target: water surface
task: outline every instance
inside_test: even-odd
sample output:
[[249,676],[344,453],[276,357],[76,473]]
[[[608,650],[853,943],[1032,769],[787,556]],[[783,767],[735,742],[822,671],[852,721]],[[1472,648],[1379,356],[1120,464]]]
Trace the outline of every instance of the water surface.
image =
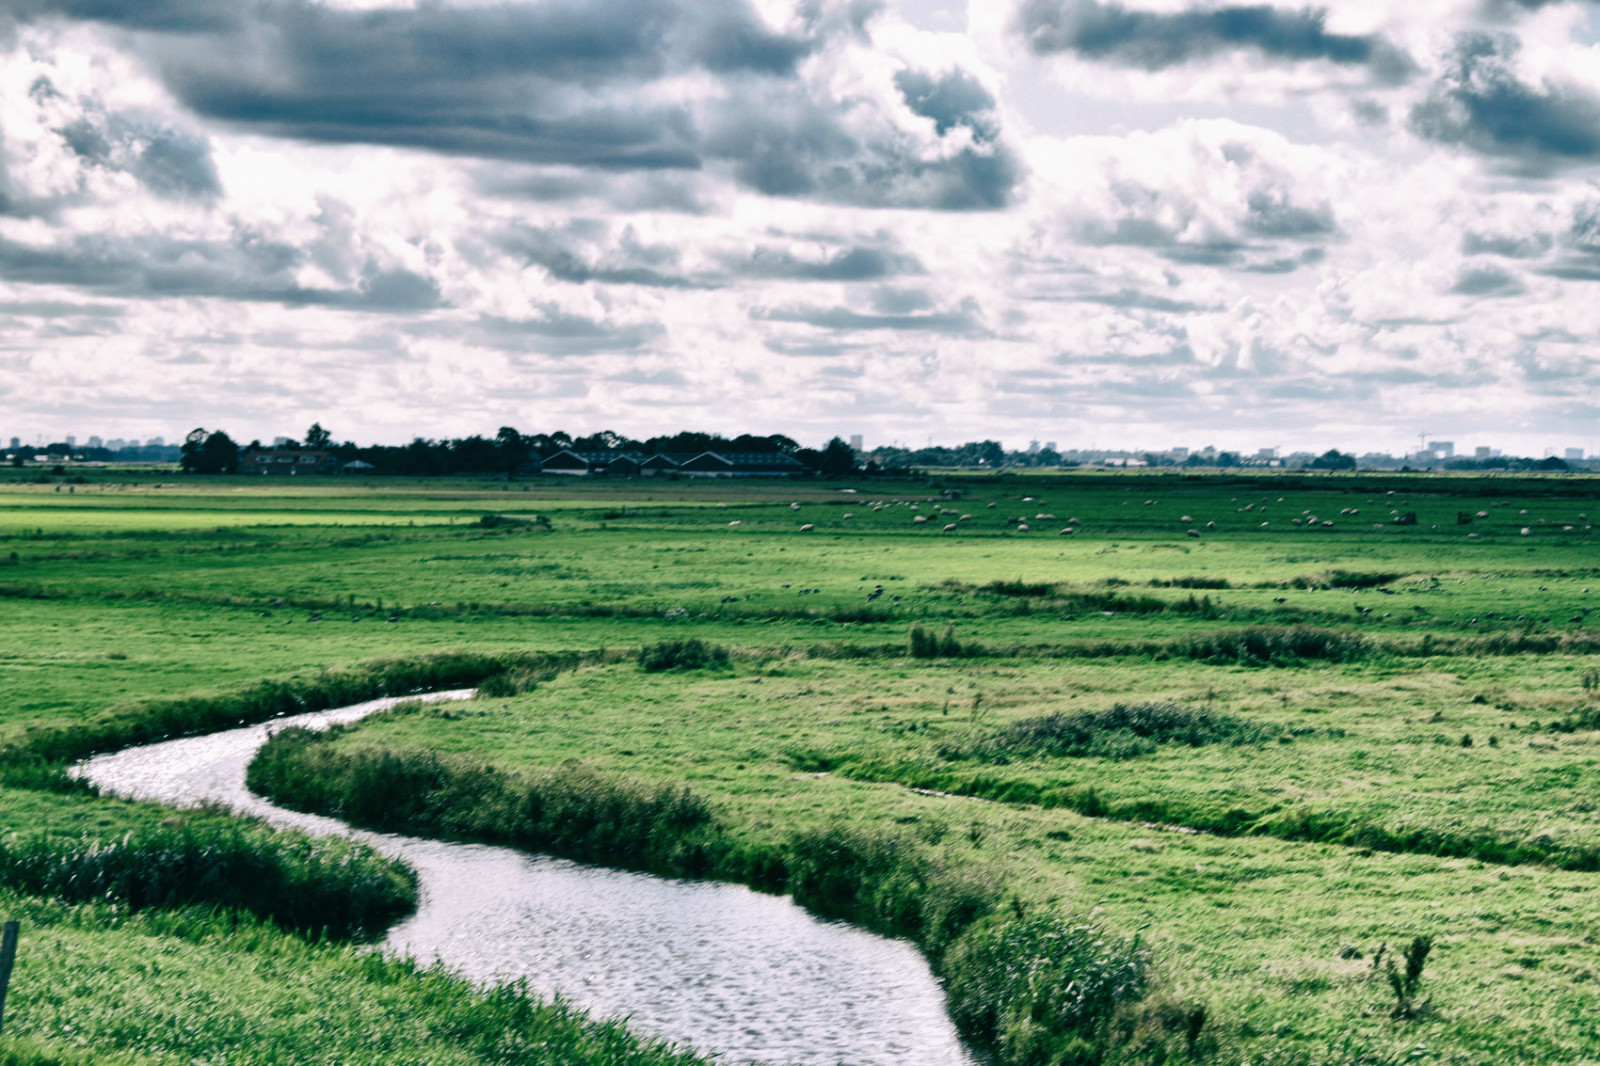
[[[359,719],[400,701],[387,699],[204,736],[168,741],[91,758],[77,770],[107,793],[183,806],[209,801],[310,833],[350,835],[410,864],[420,876],[420,901],[415,915],[392,930],[385,949],[444,964],[476,980],[524,979],[537,991],[557,994],[599,1015],[624,1016],[636,1030],[708,1053],[727,1063],[765,1062],[815,1066],[974,1066],[946,1015],[941,991],[922,956],[909,944],[813,917],[786,898],[759,894],[742,886],[670,879],[593,867],[488,845],[460,844],[354,830],[338,820],[283,810],[248,792],[244,785],[246,766],[271,731],[293,724],[315,728]],[[440,700],[471,697],[464,690],[434,695]]]

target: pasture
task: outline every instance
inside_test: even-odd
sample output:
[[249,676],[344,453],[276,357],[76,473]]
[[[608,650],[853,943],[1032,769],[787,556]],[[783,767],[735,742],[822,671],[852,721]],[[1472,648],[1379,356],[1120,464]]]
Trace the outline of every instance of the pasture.
[[[808,848],[841,832],[897,857],[865,872],[831,910],[920,940],[966,1007],[984,930],[1036,920],[1087,921],[1149,953],[1144,997],[1072,1054],[1038,1034],[998,1042],[1005,1061],[1104,1061],[1550,1063],[1600,1061],[1600,1033],[1592,1026],[1600,865],[1600,628],[1596,482],[1580,477],[1072,474],[832,482],[159,479],[109,472],[81,485],[0,482],[0,735],[9,760],[0,816],[8,841],[114,839],[175,821],[220,834],[235,820],[103,800],[63,786],[46,760],[146,730],[186,729],[173,701],[243,716],[276,713],[238,695],[265,680],[316,692],[453,652],[490,658],[488,694],[466,705],[396,711],[286,754],[269,787],[348,814],[361,797],[316,779],[378,753],[533,787],[558,768],[633,789],[687,788],[711,813],[692,851],[607,849],[603,834],[585,838],[583,858],[747,880],[831,909],[808,875]],[[34,896],[12,898],[65,948],[24,952],[5,1027],[50,1053],[76,1046],[150,1061],[282,1061],[312,1035],[290,1025],[256,1041],[244,1021],[251,996],[268,1003],[292,956],[329,984],[361,970],[413,1015],[414,1059],[431,1040],[457,1061],[525,1061],[442,1011],[443,986],[364,962],[348,944],[306,945],[264,906],[199,915]],[[206,1000],[207,1033],[160,1029],[106,974],[136,973],[150,942],[174,957],[165,985],[176,1002]],[[869,901],[908,868],[935,894],[959,882],[977,910],[943,931]],[[1421,935],[1434,943],[1408,1011],[1375,958]],[[695,640],[729,652],[709,668],[645,670],[638,649]],[[511,827],[455,817],[445,796],[408,826],[489,839]],[[357,992],[328,1000],[320,1027],[355,1034],[366,1017]],[[259,983],[247,996],[205,998],[222,974]],[[571,1040],[570,1062],[592,1062],[611,1033]],[[58,990],[74,980],[95,1005],[73,1018]],[[554,667],[515,666],[518,655],[588,652]]]

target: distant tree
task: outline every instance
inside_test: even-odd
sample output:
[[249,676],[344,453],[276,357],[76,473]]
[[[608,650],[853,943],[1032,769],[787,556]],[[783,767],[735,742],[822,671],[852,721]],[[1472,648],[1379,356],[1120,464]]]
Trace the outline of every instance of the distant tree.
[[319,423],[314,423],[306,432],[305,439],[305,447],[309,449],[321,450],[326,449],[330,446],[332,438],[330,433],[323,428]]
[[1005,454],[1000,443],[990,440],[978,444],[978,458],[983,464],[992,468],[997,468],[1004,464]]
[[238,471],[239,447],[223,430],[209,432],[202,428],[196,428],[187,435],[180,451],[180,465],[185,472],[197,474],[231,474]]
[[1540,470],[1549,471],[1554,471],[1569,470],[1570,466],[1564,459],[1554,456],[1549,456],[1538,462],[1536,468]]
[[1325,470],[1353,470],[1358,465],[1354,456],[1343,454],[1336,449],[1331,449],[1322,455],[1312,460],[1310,467],[1314,469]]
[[638,447],[639,443],[623,435],[610,430],[603,430],[597,433],[573,440],[569,446],[578,451],[612,451]]
[[818,465],[819,472],[824,476],[837,477],[846,475],[855,471],[856,465],[854,450],[842,439],[835,435],[820,453]]
[[496,444],[499,452],[501,465],[509,480],[515,478],[517,472],[527,460],[530,448],[518,430],[509,426],[502,426],[497,433]]

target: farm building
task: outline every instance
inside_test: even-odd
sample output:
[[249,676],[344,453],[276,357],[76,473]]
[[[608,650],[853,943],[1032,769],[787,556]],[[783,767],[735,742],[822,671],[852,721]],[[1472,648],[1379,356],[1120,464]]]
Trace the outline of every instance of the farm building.
[[292,476],[308,474],[330,474],[338,472],[341,468],[338,457],[329,451],[289,449],[258,449],[248,451],[240,457],[239,472],[245,474]]

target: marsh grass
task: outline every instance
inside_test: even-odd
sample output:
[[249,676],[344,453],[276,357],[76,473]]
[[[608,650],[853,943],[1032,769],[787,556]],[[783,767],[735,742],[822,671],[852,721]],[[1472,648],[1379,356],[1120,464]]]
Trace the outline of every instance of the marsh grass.
[[964,751],[952,748],[950,755],[974,757],[994,761],[1000,758],[1051,758],[1092,756],[1120,760],[1150,753],[1165,744],[1199,747],[1208,744],[1260,744],[1274,739],[1284,731],[1275,725],[1256,722],[1212,710],[1173,703],[1150,702],[1132,705],[1117,704],[1108,710],[1049,715],[1019,720],[989,734]]
[[713,854],[727,850],[708,804],[688,789],[605,777],[577,767],[561,767],[535,775],[513,775],[485,764],[426,752],[384,749],[337,753],[327,745],[343,731],[336,728],[325,733],[289,728],[276,733],[260,751],[247,772],[249,788],[290,809],[329,814],[367,828],[499,843],[608,865],[697,877],[709,870]]
[[368,847],[336,838],[311,839],[297,834],[240,826],[150,826],[111,840],[49,836],[13,837],[0,842],[0,887],[72,902],[117,902],[133,910],[201,905],[241,909],[299,932],[341,938],[370,938],[415,907],[416,876],[403,864],[380,857]]
[[1004,1063],[1091,1066],[1103,1061],[1109,1048],[1121,1043],[1114,1023],[1143,1000],[1150,981],[1150,957],[1137,939],[1118,938],[1092,923],[1065,924],[1041,917],[986,923],[953,947],[947,959],[947,992],[952,1016],[962,1030],[994,1049]]

